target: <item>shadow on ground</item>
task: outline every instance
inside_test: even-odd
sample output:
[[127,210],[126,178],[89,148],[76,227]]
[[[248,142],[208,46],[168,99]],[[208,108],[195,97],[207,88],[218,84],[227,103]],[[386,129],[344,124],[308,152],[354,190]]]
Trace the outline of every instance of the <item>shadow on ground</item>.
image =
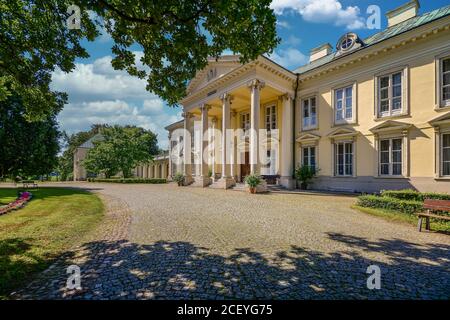
[[[81,291],[65,289],[67,278],[66,267],[73,263],[70,258],[63,260],[38,281],[22,292],[15,298],[81,299],[304,299],[450,299],[449,245],[431,245],[420,246],[400,240],[369,241],[362,238],[334,233],[328,235],[329,239],[347,244],[349,251],[326,254],[293,246],[288,250],[269,256],[244,248],[236,249],[232,255],[226,256],[211,253],[207,248],[199,247],[187,242],[158,242],[151,245],[140,245],[124,241],[87,243],[82,249],[84,253],[76,262],[81,269]],[[381,290],[371,290],[367,289],[367,266],[377,264],[381,269]],[[361,255],[361,250],[388,256],[388,261],[368,260]]]

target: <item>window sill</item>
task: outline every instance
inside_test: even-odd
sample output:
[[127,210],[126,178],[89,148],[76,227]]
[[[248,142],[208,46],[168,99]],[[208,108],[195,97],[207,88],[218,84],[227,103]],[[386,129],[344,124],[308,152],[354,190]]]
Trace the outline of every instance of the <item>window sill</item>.
[[450,109],[450,105],[436,105],[434,109],[434,110],[438,112],[442,112],[449,111]]
[[386,116],[376,116],[378,117],[374,118],[374,121],[382,121],[392,119],[400,118],[404,118],[411,117],[409,113],[404,113],[402,114],[398,114]]
[[409,180],[409,177],[401,176],[383,176],[379,175],[374,177],[376,179],[384,179],[401,180]]
[[300,131],[304,132],[318,130],[318,129],[317,125],[316,127],[312,127],[302,128],[302,130]]
[[331,177],[334,177],[332,178],[347,179],[355,179],[358,177],[350,175],[348,176],[339,176],[335,175]]
[[352,121],[343,121],[335,122],[333,123],[333,127],[340,126],[351,125],[355,125],[358,123],[354,120],[350,120]]
[[435,177],[434,180],[439,181],[450,181],[450,176],[444,176],[440,177]]

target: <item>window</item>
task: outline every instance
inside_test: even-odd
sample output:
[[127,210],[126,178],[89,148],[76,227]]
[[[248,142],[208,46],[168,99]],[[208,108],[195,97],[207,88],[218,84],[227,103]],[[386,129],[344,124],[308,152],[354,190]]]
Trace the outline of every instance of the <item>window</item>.
[[380,140],[380,145],[379,164],[380,166],[379,171],[380,175],[385,176],[400,176],[403,174],[402,165],[402,143],[403,139],[399,138],[394,139],[390,139]]
[[266,107],[265,122],[266,126],[266,130],[269,131],[277,128],[277,119],[276,110],[276,106],[274,105],[272,106]]
[[445,176],[450,176],[450,133],[446,134],[443,134],[442,137],[442,162],[441,167],[442,165],[442,175]]
[[303,130],[307,130],[309,129],[316,128],[317,126],[317,115],[316,98],[312,97],[307,99],[303,100],[302,109],[302,115],[303,121],[302,126]]
[[353,176],[353,142],[341,142],[335,144],[335,176]]
[[314,168],[316,167],[316,148],[313,146],[309,147],[303,147],[302,150],[302,156],[303,160],[302,164],[306,166],[308,166]]
[[250,113],[242,113],[241,116],[241,127],[244,131],[244,134],[247,135],[249,130],[250,130]]
[[441,107],[443,107],[450,106],[450,57],[441,60],[440,73],[440,82],[441,86],[440,91]]
[[335,90],[335,123],[339,123],[351,121],[353,118],[353,86],[348,87]]
[[378,82],[378,112],[380,117],[390,116],[400,114],[402,113],[403,105],[403,96],[402,92],[403,84],[403,72],[398,72],[392,74],[379,77]]

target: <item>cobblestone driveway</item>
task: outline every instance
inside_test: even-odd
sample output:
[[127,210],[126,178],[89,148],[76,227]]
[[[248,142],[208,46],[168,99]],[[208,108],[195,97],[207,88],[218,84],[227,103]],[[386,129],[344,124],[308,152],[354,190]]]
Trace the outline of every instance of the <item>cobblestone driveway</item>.
[[[104,198],[109,208],[108,217],[100,229],[81,246],[74,249],[27,288],[16,294],[15,298],[128,299],[228,299],[232,298],[267,299],[377,299],[381,298],[396,299],[450,299],[450,237],[442,234],[419,233],[411,226],[389,222],[349,209],[355,198],[341,196],[272,194],[255,196],[243,192],[179,187],[171,185],[149,185],[73,184],[72,186],[92,188]],[[79,264],[82,274],[81,291],[68,291],[65,287],[67,277],[65,268],[71,264]],[[381,290],[367,290],[367,266],[377,264],[381,269]]]

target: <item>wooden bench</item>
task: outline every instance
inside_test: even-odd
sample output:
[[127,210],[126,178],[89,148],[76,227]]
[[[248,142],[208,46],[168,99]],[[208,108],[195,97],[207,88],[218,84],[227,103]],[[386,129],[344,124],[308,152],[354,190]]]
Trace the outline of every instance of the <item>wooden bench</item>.
[[32,189],[33,188],[38,188],[38,184],[33,180],[24,180],[22,181],[23,187],[24,188],[29,188],[31,184]]
[[440,215],[431,213],[434,211],[441,211],[450,212],[450,200],[435,200],[425,199],[423,208],[428,211],[420,213],[415,214],[419,216],[418,227],[418,231],[421,232],[422,228],[422,222],[424,217],[426,221],[426,230],[430,232],[430,218],[434,218],[446,220],[450,221],[450,216]]

